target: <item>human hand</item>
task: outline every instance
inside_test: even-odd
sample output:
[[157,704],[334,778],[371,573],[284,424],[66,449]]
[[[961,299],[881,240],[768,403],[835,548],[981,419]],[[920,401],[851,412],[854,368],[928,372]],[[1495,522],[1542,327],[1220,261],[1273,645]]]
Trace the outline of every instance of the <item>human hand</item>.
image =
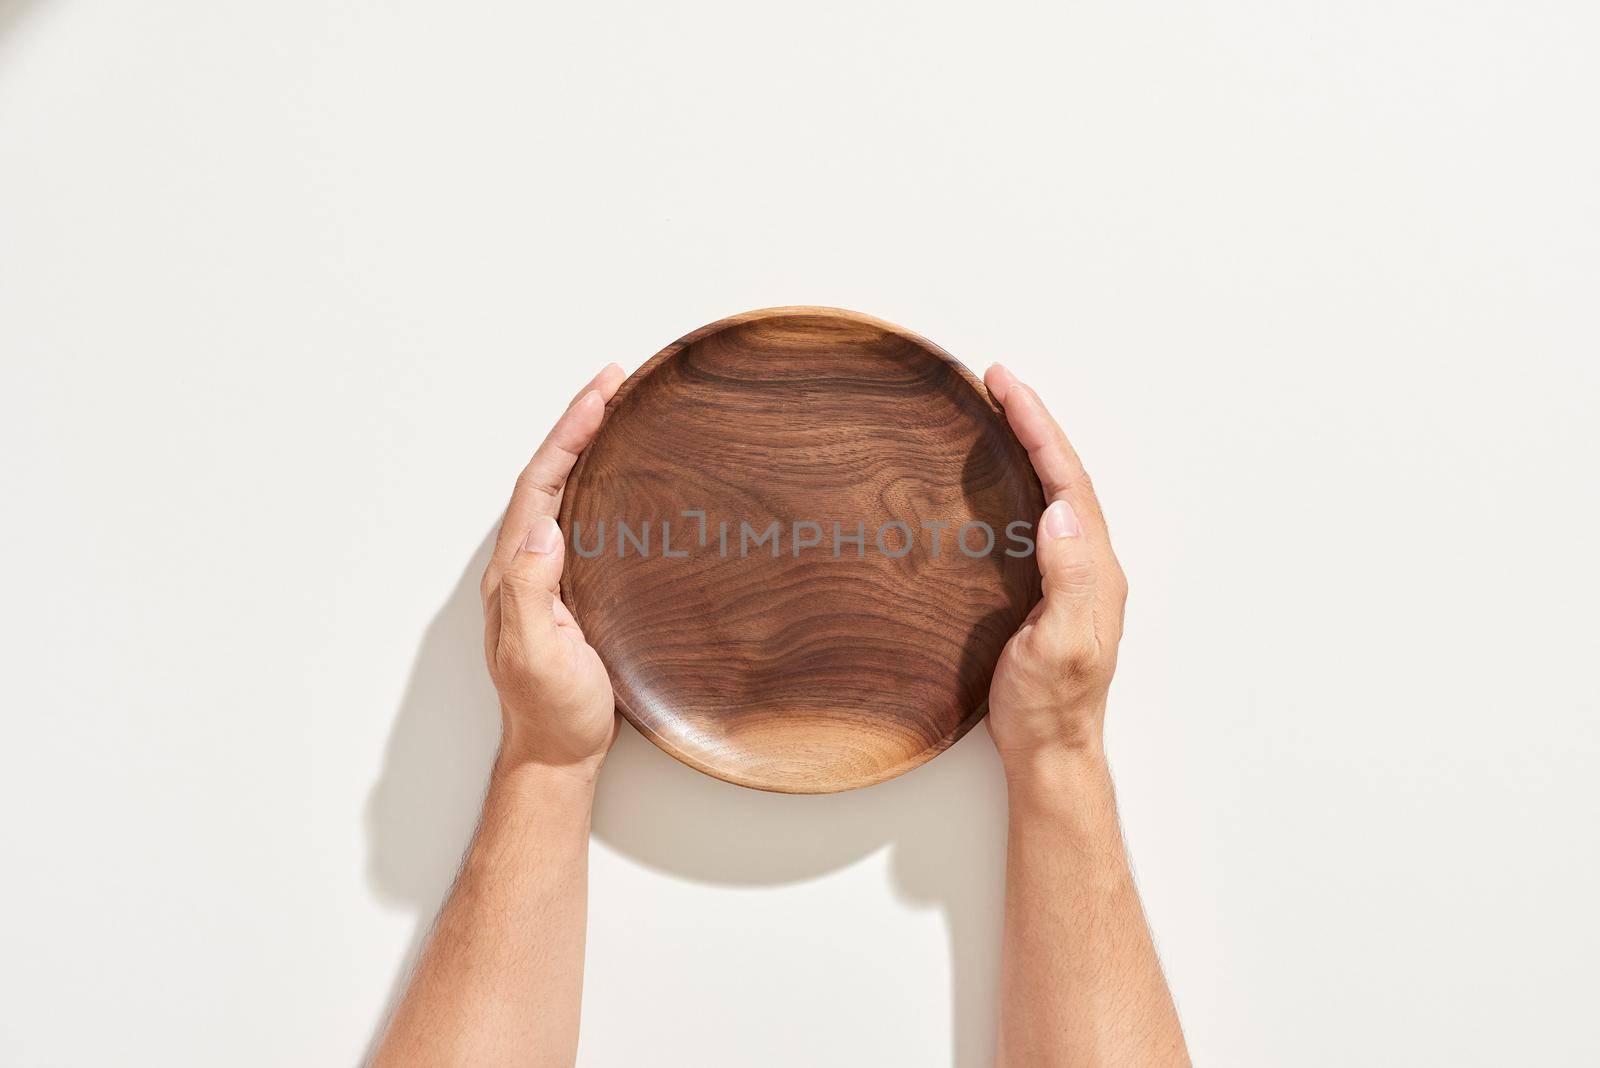
[[485,649],[491,676],[500,696],[502,715],[501,765],[533,764],[572,770],[591,783],[616,736],[618,724],[607,671],[558,594],[565,549],[556,517],[566,480],[581,451],[592,441],[602,422],[605,406],[626,376],[621,368],[611,363],[576,396],[519,476],[480,588],[485,612]]
[[1107,693],[1116,664],[1128,583],[1111,549],[1105,523],[1090,480],[1066,436],[1035,392],[998,363],[984,375],[991,396],[1001,405],[1016,436],[1027,451],[1049,502],[1036,533],[1036,556],[1042,577],[1043,597],[1004,648],[991,683],[988,724],[1010,779],[1060,757],[1086,754],[1099,758]]

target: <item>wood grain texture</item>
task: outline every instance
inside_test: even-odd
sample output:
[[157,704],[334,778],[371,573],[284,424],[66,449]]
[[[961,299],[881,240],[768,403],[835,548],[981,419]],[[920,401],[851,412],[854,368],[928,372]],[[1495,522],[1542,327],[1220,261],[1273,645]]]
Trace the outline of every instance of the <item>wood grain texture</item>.
[[[1040,595],[1035,560],[1003,532],[1014,520],[1036,525],[1044,499],[1027,457],[977,379],[942,349],[901,328],[851,311],[798,307],[751,312],[708,325],[662,350],[624,382],[609,406],[605,424],[570,476],[559,516],[568,548],[561,595],[611,673],[619,711],[655,744],[692,767],[741,786],[792,793],[832,792],[876,783],[917,766],[947,748],[984,715],[989,680],[1002,647]],[[893,520],[911,528],[910,550],[896,557],[879,549],[875,533]],[[741,523],[762,534],[774,520],[780,524],[779,554],[767,543],[741,549]],[[968,528],[967,552],[956,545],[957,531],[973,520],[986,523],[997,537],[991,553],[973,556],[985,541],[981,528]],[[821,543],[795,549],[794,523],[816,522]],[[891,527],[883,546],[898,554],[908,540]],[[924,522],[944,522],[938,554]],[[834,536],[834,523],[844,535],[865,532],[864,547]],[[706,512],[705,546],[698,521],[683,511]],[[638,551],[638,535],[648,522],[648,550]],[[726,554],[721,549],[721,523],[729,524]],[[634,538],[617,538],[619,519]]]

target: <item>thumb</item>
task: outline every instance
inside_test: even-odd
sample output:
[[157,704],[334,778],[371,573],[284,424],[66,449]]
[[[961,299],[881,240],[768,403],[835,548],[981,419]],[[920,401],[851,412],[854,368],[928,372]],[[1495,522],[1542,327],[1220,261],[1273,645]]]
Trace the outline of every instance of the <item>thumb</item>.
[[500,644],[503,651],[509,646],[530,652],[539,649],[556,636],[554,604],[558,595],[564,556],[564,547],[560,529],[553,517],[546,515],[537,518],[500,576]]
[[1094,602],[1098,569],[1090,546],[1084,537],[1077,517],[1067,499],[1057,499],[1046,509],[1041,520],[1036,550],[1044,598],[1039,625],[1054,635],[1065,637],[1082,628],[1092,634]]

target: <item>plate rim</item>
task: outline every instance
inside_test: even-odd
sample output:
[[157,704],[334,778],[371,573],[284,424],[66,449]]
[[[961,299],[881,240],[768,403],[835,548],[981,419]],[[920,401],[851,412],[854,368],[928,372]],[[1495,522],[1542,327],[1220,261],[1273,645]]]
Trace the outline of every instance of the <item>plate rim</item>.
[[[1002,408],[996,404],[982,380],[961,361],[937,344],[895,323],[855,310],[819,305],[783,305],[737,313],[703,325],[662,348],[627,376],[606,406],[607,414],[660,366],[693,344],[730,328],[773,319],[806,317],[832,319],[871,326],[906,340],[952,367],[1009,431]],[[615,710],[644,737],[673,759],[711,778],[745,788],[788,795],[825,795],[852,791],[891,780],[924,765],[965,737],[988,713],[987,695],[955,728],[933,744],[894,765],[867,774],[815,784],[781,784],[712,766],[678,747],[647,725],[631,708],[612,679]],[[593,451],[585,448],[569,474],[557,518],[563,533],[567,528],[574,496],[570,491],[583,472]],[[581,629],[582,625],[570,591],[570,574],[564,566],[558,594]],[[1025,469],[1042,502],[1044,493],[1030,462]],[[1012,435],[1025,460],[1026,452]]]

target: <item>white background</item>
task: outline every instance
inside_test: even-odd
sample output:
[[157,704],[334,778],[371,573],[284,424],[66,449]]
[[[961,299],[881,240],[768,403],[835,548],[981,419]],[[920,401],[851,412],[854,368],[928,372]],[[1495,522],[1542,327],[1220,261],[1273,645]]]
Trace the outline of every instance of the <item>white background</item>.
[[[1597,13],[1585,2],[1233,0],[1203,4],[597,4],[0,0],[0,643],[0,1064],[353,1065],[362,1057],[469,833],[496,725],[478,654],[476,583],[483,545],[519,467],[572,390],[608,359],[631,367],[680,334],[727,313],[788,302],[845,305],[909,325],[977,368],[1002,357],[1052,401],[1094,473],[1134,590],[1108,736],[1137,872],[1197,1061],[1216,1066],[1597,1064],[1597,509]],[[605,774],[597,809],[582,1065],[982,1065],[992,1042],[1005,797],[986,731],[906,778],[855,795],[788,799],[729,788],[675,765],[627,729]]]

